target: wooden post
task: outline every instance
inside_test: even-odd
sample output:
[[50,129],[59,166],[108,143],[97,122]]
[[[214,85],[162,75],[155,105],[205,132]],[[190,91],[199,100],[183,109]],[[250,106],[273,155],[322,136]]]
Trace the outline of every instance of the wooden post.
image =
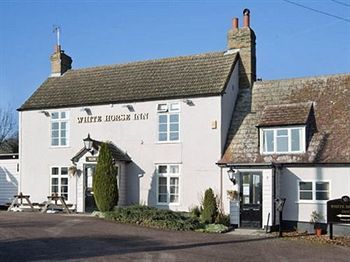
[[279,231],[279,237],[283,237],[282,230],[282,211],[280,211],[279,214],[279,224],[280,222]]
[[329,226],[330,235],[330,239],[333,240],[333,223],[330,223]]

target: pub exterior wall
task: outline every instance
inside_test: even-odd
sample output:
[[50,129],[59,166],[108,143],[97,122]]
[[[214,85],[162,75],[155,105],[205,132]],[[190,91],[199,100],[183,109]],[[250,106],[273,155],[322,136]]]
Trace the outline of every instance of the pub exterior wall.
[[350,167],[290,167],[288,168],[284,168],[281,173],[280,186],[280,192],[281,196],[286,198],[286,200],[283,217],[284,220],[294,221],[309,222],[311,213],[315,210],[322,215],[324,219],[323,222],[326,222],[327,216],[327,201],[300,201],[298,197],[298,181],[328,181],[330,186],[329,193],[329,199],[333,199],[340,198],[345,195],[350,195]]
[[[125,104],[114,104],[45,110],[49,112],[64,111],[69,112],[69,146],[63,147],[50,147],[50,118],[38,110],[20,112],[20,143],[21,179],[20,190],[25,194],[29,194],[32,202],[44,202],[50,194],[50,171],[52,167],[68,167],[72,165],[71,159],[83,146],[83,139],[89,134],[95,140],[112,142],[132,158],[132,163],[126,163],[122,170],[125,174],[126,179],[123,183],[126,195],[123,201],[127,204],[138,203],[167,208],[186,211],[191,207],[200,203],[201,197],[206,189],[211,187],[218,193],[220,184],[220,170],[215,164],[221,158],[222,142],[222,134],[227,133],[228,125],[222,123],[222,114],[231,114],[231,112],[222,112],[222,96],[214,96],[210,97],[191,98],[193,105],[189,105],[181,99],[173,100],[164,100],[128,103],[134,107],[134,112],[130,112]],[[157,205],[157,183],[155,175],[155,168],[157,164],[180,164],[180,204]],[[157,104],[170,102],[180,102],[180,142],[157,142],[158,130]],[[83,182],[78,178],[69,176],[69,203],[76,204],[82,191]],[[105,121],[116,115],[130,115],[130,120],[122,121]],[[230,91],[224,101],[230,100],[234,103],[234,92]],[[82,117],[86,117],[93,123],[79,123]],[[86,107],[91,110],[91,117],[82,109]],[[230,83],[238,83],[233,78]],[[237,71],[232,76],[237,78]],[[216,121],[217,125],[212,125]]]

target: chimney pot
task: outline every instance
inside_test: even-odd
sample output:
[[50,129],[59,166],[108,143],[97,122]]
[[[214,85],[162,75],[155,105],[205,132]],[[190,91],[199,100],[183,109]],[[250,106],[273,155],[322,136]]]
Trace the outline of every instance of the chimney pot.
[[233,18],[232,25],[234,30],[238,30],[239,21],[238,18],[234,17],[236,18]]
[[248,9],[244,9],[243,14],[243,27],[250,27],[250,10]]
[[56,44],[54,47],[54,53],[60,53],[61,51],[61,46]]

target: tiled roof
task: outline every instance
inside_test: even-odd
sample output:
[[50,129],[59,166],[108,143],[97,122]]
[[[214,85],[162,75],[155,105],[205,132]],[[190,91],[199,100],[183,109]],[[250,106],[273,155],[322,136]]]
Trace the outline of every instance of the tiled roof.
[[[109,149],[112,156],[113,160],[117,161],[130,162],[131,160],[130,156],[125,152],[124,152],[112,143],[111,142],[107,142],[107,145]],[[73,163],[77,163],[88,151],[84,146],[71,160]],[[93,148],[98,151],[99,150],[102,143],[101,141],[93,140]]]
[[260,119],[258,125],[260,127],[288,125],[299,125],[306,124],[309,114],[311,109],[312,103],[295,103],[291,104],[267,105],[263,111]]
[[237,53],[216,52],[197,55],[177,57],[115,65],[68,71],[60,77],[49,77],[33,94],[21,107],[19,110],[25,110],[80,106],[87,105],[130,102],[188,97],[218,95],[222,93],[224,89],[237,58]]
[[[246,89],[241,89],[239,93],[233,116],[225,150],[221,163],[268,163],[272,162],[295,163],[350,163],[350,105],[349,101],[350,97],[350,74],[334,75],[294,79],[267,81],[255,82],[252,90]],[[259,150],[258,129],[257,125],[268,121],[267,113],[275,124],[275,118],[270,110],[278,108],[285,110],[289,106],[297,103],[313,103],[313,107],[317,132],[313,134],[309,143],[305,154],[282,155],[260,155]],[[296,112],[299,116],[294,117],[299,121],[304,119],[308,106],[296,106]],[[287,113],[289,118],[295,118]]]

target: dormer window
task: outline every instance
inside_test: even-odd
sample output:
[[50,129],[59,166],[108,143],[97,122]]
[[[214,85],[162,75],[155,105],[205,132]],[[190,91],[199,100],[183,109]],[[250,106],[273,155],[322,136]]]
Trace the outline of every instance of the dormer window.
[[279,105],[269,105],[265,107],[261,115],[259,123],[257,126],[259,128],[260,146],[260,154],[296,154],[305,153],[307,144],[306,130],[308,130],[308,134],[310,134],[310,128],[314,123],[313,105],[311,101],[306,103],[281,104]]
[[300,153],[305,153],[305,126],[301,127],[286,127],[260,128],[260,137],[261,137],[260,141],[262,141],[260,151],[264,154],[277,154]]

